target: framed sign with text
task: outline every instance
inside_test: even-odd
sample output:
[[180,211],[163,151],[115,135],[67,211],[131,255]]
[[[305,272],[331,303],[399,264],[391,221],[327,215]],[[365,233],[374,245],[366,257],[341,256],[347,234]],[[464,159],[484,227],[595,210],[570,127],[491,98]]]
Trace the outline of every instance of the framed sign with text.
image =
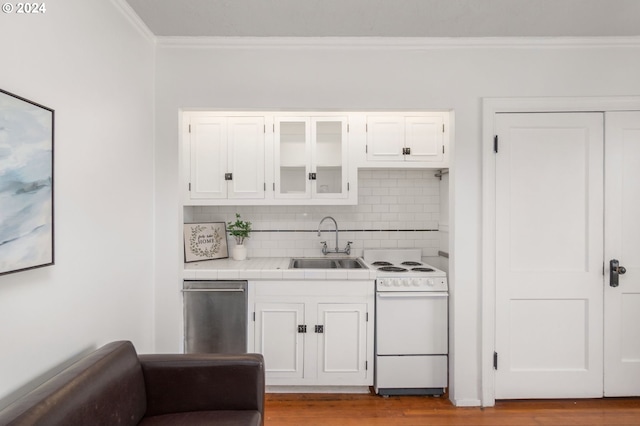
[[216,222],[212,223],[198,223],[184,224],[184,236],[185,262],[192,262],[215,259],[228,258],[228,248],[226,232],[226,224],[223,222]]

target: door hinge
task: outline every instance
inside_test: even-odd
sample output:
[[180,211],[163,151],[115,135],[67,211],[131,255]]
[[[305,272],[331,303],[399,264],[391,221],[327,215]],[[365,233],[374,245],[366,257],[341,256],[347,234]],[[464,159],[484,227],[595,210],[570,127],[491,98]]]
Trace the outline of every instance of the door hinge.
[[305,325],[298,325],[298,333],[306,333],[307,331],[307,326]]
[[498,353],[494,351],[493,358],[493,366],[494,370],[497,370],[498,368]]
[[275,186],[275,182],[274,181],[272,185],[272,189],[275,193],[276,187]]
[[191,184],[189,181],[188,186],[188,191],[191,191]]
[[189,124],[188,128],[188,132],[191,133],[191,124]]
[[315,325],[315,330],[314,328],[315,333],[324,333],[324,326],[322,325]]
[[365,145],[365,152],[367,155],[368,151],[368,145]]
[[264,124],[263,127],[263,133],[267,134],[266,133],[266,124]]
[[369,316],[368,312],[366,312],[365,319],[366,322],[370,321],[369,320]]
[[445,133],[445,124],[443,124],[442,127],[442,132]]
[[350,184],[351,183],[347,182],[347,191],[350,191]]
[[493,148],[495,153],[498,153],[498,135],[495,135],[494,138],[494,146]]
[[368,361],[365,361],[365,370],[368,370]]
[[445,147],[443,144],[442,151],[443,155],[445,152]]
[[347,124],[347,133],[349,133],[350,129],[349,124]]
[[267,192],[266,191],[266,183],[267,182],[263,183],[263,191]]
[[253,315],[253,320],[255,323],[256,318],[256,314],[254,310]]

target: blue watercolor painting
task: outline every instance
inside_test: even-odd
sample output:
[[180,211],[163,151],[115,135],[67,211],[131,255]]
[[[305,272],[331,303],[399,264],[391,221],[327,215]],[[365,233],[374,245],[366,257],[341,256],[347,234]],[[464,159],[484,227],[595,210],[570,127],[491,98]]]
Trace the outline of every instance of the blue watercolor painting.
[[4,91],[0,90],[0,275],[53,264],[53,110],[47,108]]

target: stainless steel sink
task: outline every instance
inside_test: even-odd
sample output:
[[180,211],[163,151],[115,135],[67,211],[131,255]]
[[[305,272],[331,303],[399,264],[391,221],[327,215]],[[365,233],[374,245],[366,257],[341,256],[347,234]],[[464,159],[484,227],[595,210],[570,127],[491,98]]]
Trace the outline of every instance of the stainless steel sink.
[[339,259],[338,262],[339,263],[341,268],[350,269],[360,269],[365,268],[366,270],[366,266],[362,263],[362,261],[356,258],[351,258],[349,259]]
[[292,258],[289,265],[289,269],[365,269],[367,268],[360,259],[354,258],[346,258],[342,259],[336,258]]

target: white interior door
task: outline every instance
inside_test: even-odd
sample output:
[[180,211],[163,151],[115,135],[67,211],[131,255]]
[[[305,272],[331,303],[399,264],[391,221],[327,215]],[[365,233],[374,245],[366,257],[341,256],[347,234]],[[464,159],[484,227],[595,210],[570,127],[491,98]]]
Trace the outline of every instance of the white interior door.
[[496,399],[513,398],[557,398],[602,396],[603,368],[603,266],[603,113],[544,113],[540,114],[496,114],[498,149],[496,155],[496,340],[497,366],[495,378],[495,395]]
[[[616,112],[606,114],[605,197],[605,284],[604,289],[605,299],[604,396],[640,396],[640,112]],[[618,287],[611,286],[611,271],[610,262],[614,258],[626,269],[626,274],[618,276]]]

